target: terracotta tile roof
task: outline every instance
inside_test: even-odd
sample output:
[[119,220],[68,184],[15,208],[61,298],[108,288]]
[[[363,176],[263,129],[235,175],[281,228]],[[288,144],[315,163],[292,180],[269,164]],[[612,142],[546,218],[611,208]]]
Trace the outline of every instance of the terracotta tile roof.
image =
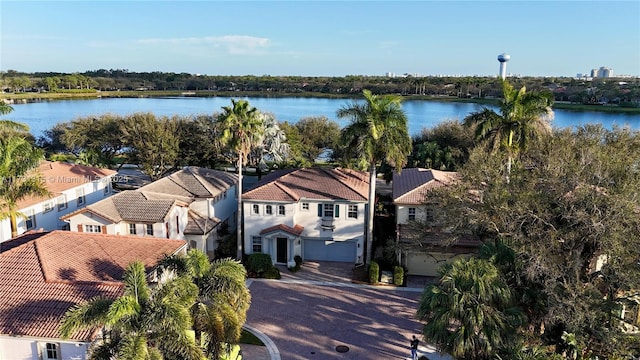
[[398,173],[393,173],[392,192],[393,200],[395,204],[414,204],[416,205],[424,203],[427,193],[432,189],[450,184],[458,178],[457,172],[448,172],[430,169],[418,168],[407,168]]
[[186,206],[189,204],[183,200],[192,201],[189,198],[179,197],[163,194],[144,192],[137,190],[126,190],[107,198],[61,217],[61,219],[67,219],[79,213],[89,212],[115,223],[123,221],[134,223],[153,223],[164,222],[171,209],[175,206]]
[[[0,255],[0,334],[49,338],[59,338],[58,327],[60,321],[69,307],[97,296],[115,297],[123,293],[121,280],[125,267],[132,261],[141,260],[149,271],[164,254],[174,254],[186,245],[184,241],[130,236],[120,236],[59,231],[45,233],[27,234],[2,244],[3,250]],[[75,340],[90,341],[96,330],[78,331],[71,337]]]
[[185,167],[185,168],[170,175],[147,185],[139,189],[141,191],[149,191],[159,193],[164,193],[188,197],[203,198],[212,198],[222,193],[237,183],[238,176],[232,173],[216,170],[197,167]]
[[296,225],[292,228],[284,224],[277,224],[279,225],[272,226],[268,228],[263,229],[260,233],[260,235],[271,233],[277,231],[283,231],[285,232],[296,236],[300,236],[304,229],[304,227],[300,225]]
[[314,168],[290,169],[277,171],[266,176],[251,189],[246,191],[243,195],[243,199],[258,200],[281,201],[289,202],[298,200],[302,198],[307,199],[368,201],[368,174],[363,172],[340,168],[328,168],[312,167]]
[[203,235],[213,230],[221,221],[220,219],[216,218],[211,218],[207,220],[206,216],[203,216],[193,211],[188,211],[188,222],[184,230],[184,235]]
[[41,202],[59,195],[64,191],[77,187],[83,184],[99,180],[105,177],[115,175],[117,172],[113,170],[86,166],[61,162],[55,162],[43,161],[37,169],[37,174],[43,177],[47,188],[52,195],[49,197],[28,197],[18,202],[18,208],[24,208]]

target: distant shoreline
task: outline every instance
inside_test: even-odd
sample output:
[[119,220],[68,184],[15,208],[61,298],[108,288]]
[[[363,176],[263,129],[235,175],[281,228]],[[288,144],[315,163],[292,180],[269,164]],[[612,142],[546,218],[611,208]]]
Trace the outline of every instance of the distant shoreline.
[[[46,93],[6,93],[0,94],[0,99],[11,102],[27,102],[47,100],[77,100],[103,98],[133,98],[156,97],[256,97],[277,98],[292,97],[315,98],[344,99],[358,99],[351,94],[331,94],[312,92],[297,92],[293,93],[281,92],[239,91],[234,92],[228,91],[212,91],[206,90],[184,91],[177,90],[157,91],[102,91],[82,93],[75,92],[71,93],[60,92]],[[586,112],[591,111],[636,115],[640,113],[640,108],[630,108],[611,105],[590,105],[562,102],[555,102],[553,108],[572,111]],[[495,106],[499,105],[500,99],[492,98],[462,98],[447,96],[403,95],[403,100],[416,100],[450,102],[475,103],[483,105]]]

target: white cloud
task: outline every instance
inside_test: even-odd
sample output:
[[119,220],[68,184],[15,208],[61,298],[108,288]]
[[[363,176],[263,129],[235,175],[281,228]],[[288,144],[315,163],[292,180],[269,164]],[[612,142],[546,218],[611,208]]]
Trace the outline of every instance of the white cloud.
[[137,43],[148,45],[159,45],[168,44],[177,46],[184,45],[199,45],[212,46],[215,48],[220,48],[225,50],[231,54],[246,54],[259,53],[270,46],[271,41],[267,38],[239,35],[227,35],[221,36],[174,38],[150,38],[137,40]]

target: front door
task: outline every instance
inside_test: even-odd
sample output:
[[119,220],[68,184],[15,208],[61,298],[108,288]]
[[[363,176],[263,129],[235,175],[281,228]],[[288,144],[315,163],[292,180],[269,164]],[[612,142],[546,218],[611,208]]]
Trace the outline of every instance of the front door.
[[288,239],[286,238],[277,238],[276,241],[277,242],[276,247],[276,262],[279,263],[287,263],[288,256],[287,255],[287,245]]

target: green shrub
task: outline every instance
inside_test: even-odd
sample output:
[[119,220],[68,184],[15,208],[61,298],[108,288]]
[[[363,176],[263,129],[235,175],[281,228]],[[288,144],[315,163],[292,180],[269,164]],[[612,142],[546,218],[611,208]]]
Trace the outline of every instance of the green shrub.
[[370,261],[372,262],[369,265],[369,282],[373,284],[375,284],[379,281],[380,269],[378,263],[374,261]]
[[404,283],[404,269],[400,266],[395,266],[393,269],[393,279],[394,285],[398,286],[402,286]]
[[273,265],[271,257],[269,254],[259,253],[253,253],[248,256],[247,261],[247,271],[255,273],[259,276],[265,272],[273,268]]
[[271,268],[266,271],[262,274],[262,277],[266,279],[280,279],[281,277],[279,269],[273,266]]

